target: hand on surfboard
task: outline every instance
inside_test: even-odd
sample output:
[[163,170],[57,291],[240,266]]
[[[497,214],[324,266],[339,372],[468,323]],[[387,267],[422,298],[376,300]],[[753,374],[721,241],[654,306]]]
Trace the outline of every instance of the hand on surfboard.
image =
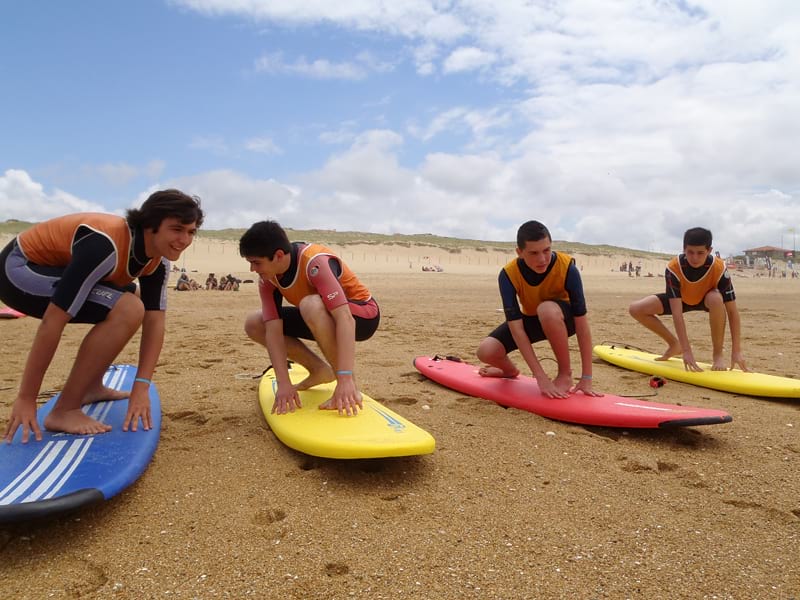
[[333,394],[330,399],[319,405],[319,409],[332,410],[337,410],[340,415],[354,416],[358,413],[358,409],[363,409],[362,397],[355,384],[352,378],[345,378],[338,381]]
[[537,382],[541,393],[548,398],[565,398],[569,397],[570,391],[570,381],[567,379],[567,386],[564,390],[559,388],[563,387],[557,383],[558,378],[554,381],[546,377],[538,377]]
[[738,365],[740,369],[744,372],[750,372],[750,369],[746,367],[746,362],[744,356],[741,352],[732,352],[731,357],[731,364],[730,369],[732,370]]
[[151,429],[152,425],[150,401],[148,391],[133,390],[131,393],[127,412],[123,421],[122,430],[126,431],[130,430],[136,432],[138,429],[139,420],[141,419],[143,430],[147,431]]
[[576,384],[570,391],[570,393],[576,393],[579,391],[588,396],[595,397],[602,397],[603,394],[592,390],[592,380],[590,379],[581,378]]
[[702,372],[703,370],[697,363],[695,359],[691,350],[685,350],[683,354],[684,369],[687,371],[698,372]]
[[10,444],[18,428],[22,426],[23,430],[21,443],[27,443],[32,431],[37,442],[42,440],[42,434],[37,419],[37,410],[35,402],[31,403],[25,402],[18,397],[14,403],[4,435],[5,442]]
[[301,403],[299,393],[295,386],[290,383],[284,385],[278,384],[272,409],[272,414],[284,414],[288,412],[294,412],[296,408],[301,408]]

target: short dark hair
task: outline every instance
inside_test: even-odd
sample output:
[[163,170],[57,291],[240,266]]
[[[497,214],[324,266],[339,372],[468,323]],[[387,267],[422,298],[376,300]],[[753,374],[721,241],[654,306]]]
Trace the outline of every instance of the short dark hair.
[[286,233],[282,227],[275,221],[268,220],[254,223],[241,237],[239,243],[239,249],[241,257],[265,257],[272,261],[277,250],[280,249],[287,253],[291,252],[291,244]]
[[695,227],[687,230],[684,235],[683,242],[684,248],[688,246],[704,246],[709,250],[712,246],[712,234],[710,230],[700,227]]
[[126,220],[130,226],[157,231],[164,219],[169,218],[178,218],[182,224],[195,223],[198,228],[203,224],[204,214],[200,206],[200,199],[196,196],[190,196],[176,189],[167,189],[152,193],[139,209],[128,209],[126,213]]
[[549,231],[546,226],[539,222],[534,220],[523,223],[519,228],[517,234],[517,246],[520,250],[524,250],[527,242],[535,242],[546,238],[552,242],[552,238]]

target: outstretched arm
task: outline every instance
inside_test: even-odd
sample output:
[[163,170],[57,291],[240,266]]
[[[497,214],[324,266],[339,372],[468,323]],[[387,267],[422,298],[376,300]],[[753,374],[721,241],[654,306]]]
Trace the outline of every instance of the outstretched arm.
[[334,321],[336,341],[336,375],[337,383],[333,394],[328,403],[330,407],[337,409],[340,414],[353,415],[357,414],[359,408],[363,408],[362,398],[356,386],[354,371],[355,359],[355,321],[352,315],[348,304],[344,304],[333,309],[330,313]]
[[[136,378],[151,381],[163,346],[166,316],[164,310],[147,310],[144,314],[137,372]],[[135,380],[129,399],[128,410],[124,419],[122,427],[123,431],[137,431],[140,418],[144,430],[149,430],[152,426],[152,418],[149,391],[149,383]]]
[[592,386],[592,355],[593,347],[591,333],[587,315],[574,317],[576,336],[578,342],[581,359],[581,377],[577,384],[573,387],[572,392],[581,391],[585,394],[591,396],[602,396],[602,394],[593,391]]
[[541,392],[547,397],[552,398],[564,398],[568,396],[568,393],[559,391],[552,380],[548,377],[536,355],[529,337],[525,331],[522,319],[516,319],[508,322],[509,328],[513,338],[518,347],[520,353],[536,379]]
[[293,412],[297,408],[301,407],[299,393],[293,385],[290,378],[288,366],[288,355],[284,336],[282,319],[272,319],[265,322],[265,343],[275,375],[277,384],[274,402],[271,413],[284,414],[288,412]]
[[27,358],[18,395],[14,402],[8,424],[4,433],[4,437],[7,443],[11,442],[17,430],[21,425],[23,429],[22,442],[27,443],[32,430],[36,440],[42,440],[42,434],[36,418],[36,400],[39,393],[44,376],[54,356],[60,341],[65,326],[71,320],[71,316],[52,302],[46,310],[37,330],[32,346]]
[[697,365],[689,339],[684,318],[681,298],[670,298],[669,300],[676,336],[680,343],[682,351],[685,370],[697,372],[701,372],[702,368]]

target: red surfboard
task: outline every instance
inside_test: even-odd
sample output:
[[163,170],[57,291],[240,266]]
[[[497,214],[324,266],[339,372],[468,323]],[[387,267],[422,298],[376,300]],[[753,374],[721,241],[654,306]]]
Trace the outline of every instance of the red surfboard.
[[25,314],[14,309],[9,307],[0,307],[0,318],[11,319],[20,318],[26,316]]
[[503,406],[525,410],[550,419],[583,425],[628,428],[669,428],[727,423],[732,421],[732,415],[720,410],[680,405],[665,404],[607,394],[601,397],[587,396],[579,392],[562,399],[548,398],[541,393],[535,379],[521,375],[513,379],[505,378],[483,377],[477,372],[479,368],[454,357],[430,357],[422,356],[414,359],[414,366],[425,376],[433,381],[458,392],[493,401]]

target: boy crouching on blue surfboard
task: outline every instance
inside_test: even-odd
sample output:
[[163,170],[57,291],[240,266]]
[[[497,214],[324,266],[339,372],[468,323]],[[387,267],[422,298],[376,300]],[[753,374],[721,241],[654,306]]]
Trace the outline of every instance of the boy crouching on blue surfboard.
[[[163,345],[169,261],[175,261],[191,243],[204,218],[198,199],[172,189],[153,193],[138,209],[129,209],[126,217],[97,213],[76,213],[42,222],[19,234],[0,253],[0,299],[9,306],[41,320],[26,362],[18,394],[14,402],[4,437],[9,444],[18,428],[22,426],[22,443],[27,442],[32,431],[38,441],[43,437],[37,421],[36,401],[45,374],[55,354],[65,327],[69,323],[87,323],[93,325],[84,338],[56,405],[43,421],[47,430],[79,434],[95,434],[109,431],[111,427],[82,413],[81,405],[97,401],[131,397],[122,430],[136,430],[140,418],[144,429],[151,429],[149,385]],[[141,326],[142,332],[137,375],[131,392],[114,390],[103,386],[103,377],[111,363]],[[133,280],[139,280],[139,295]]]
[[[369,291],[343,261],[323,245],[289,241],[286,232],[275,221],[262,221],[251,226],[240,239],[240,253],[250,264],[250,270],[260,276],[258,286],[262,308],[246,317],[245,330],[250,338],[266,348],[275,371],[277,386],[272,413],[282,414],[300,407],[299,391],[336,380],[335,392],[320,408],[338,410],[340,414],[354,415],[363,407],[361,395],[357,388],[354,371],[355,355],[355,342],[369,339],[377,329],[380,319],[379,307]],[[308,377],[294,386],[290,380],[287,358],[297,362],[309,371]],[[320,357],[300,340],[316,340],[325,358]],[[283,298],[294,306],[281,306]]]
[[[572,256],[551,250],[552,240],[548,229],[539,221],[528,221],[519,227],[517,235],[517,258],[506,264],[499,274],[499,285],[506,321],[489,334],[479,345],[476,357],[487,365],[480,369],[480,375],[488,377],[516,377],[520,372],[507,355],[517,348],[537,381],[540,391],[549,398],[566,398],[570,393],[581,391],[588,396],[602,396],[592,390],[592,341],[580,273]],[[533,349],[533,343],[548,339],[558,365],[558,373],[552,381],[545,372]],[[568,337],[577,335],[582,367],[580,379],[573,386]]]
[[[665,271],[666,292],[647,296],[632,303],[629,308],[630,314],[644,326],[658,335],[667,343],[667,350],[656,360],[666,360],[682,353],[685,370],[699,372],[703,370],[696,362],[688,336],[683,312],[705,310],[709,315],[712,342],[713,370],[726,370],[723,347],[726,319],[730,324],[731,342],[732,346],[730,368],[738,364],[743,371],[748,371],[741,349],[741,327],[732,280],[722,259],[712,255],[712,233],[707,229],[696,227],[685,231],[683,243],[684,252],[670,260]],[[672,314],[676,334],[672,333],[657,316]]]

